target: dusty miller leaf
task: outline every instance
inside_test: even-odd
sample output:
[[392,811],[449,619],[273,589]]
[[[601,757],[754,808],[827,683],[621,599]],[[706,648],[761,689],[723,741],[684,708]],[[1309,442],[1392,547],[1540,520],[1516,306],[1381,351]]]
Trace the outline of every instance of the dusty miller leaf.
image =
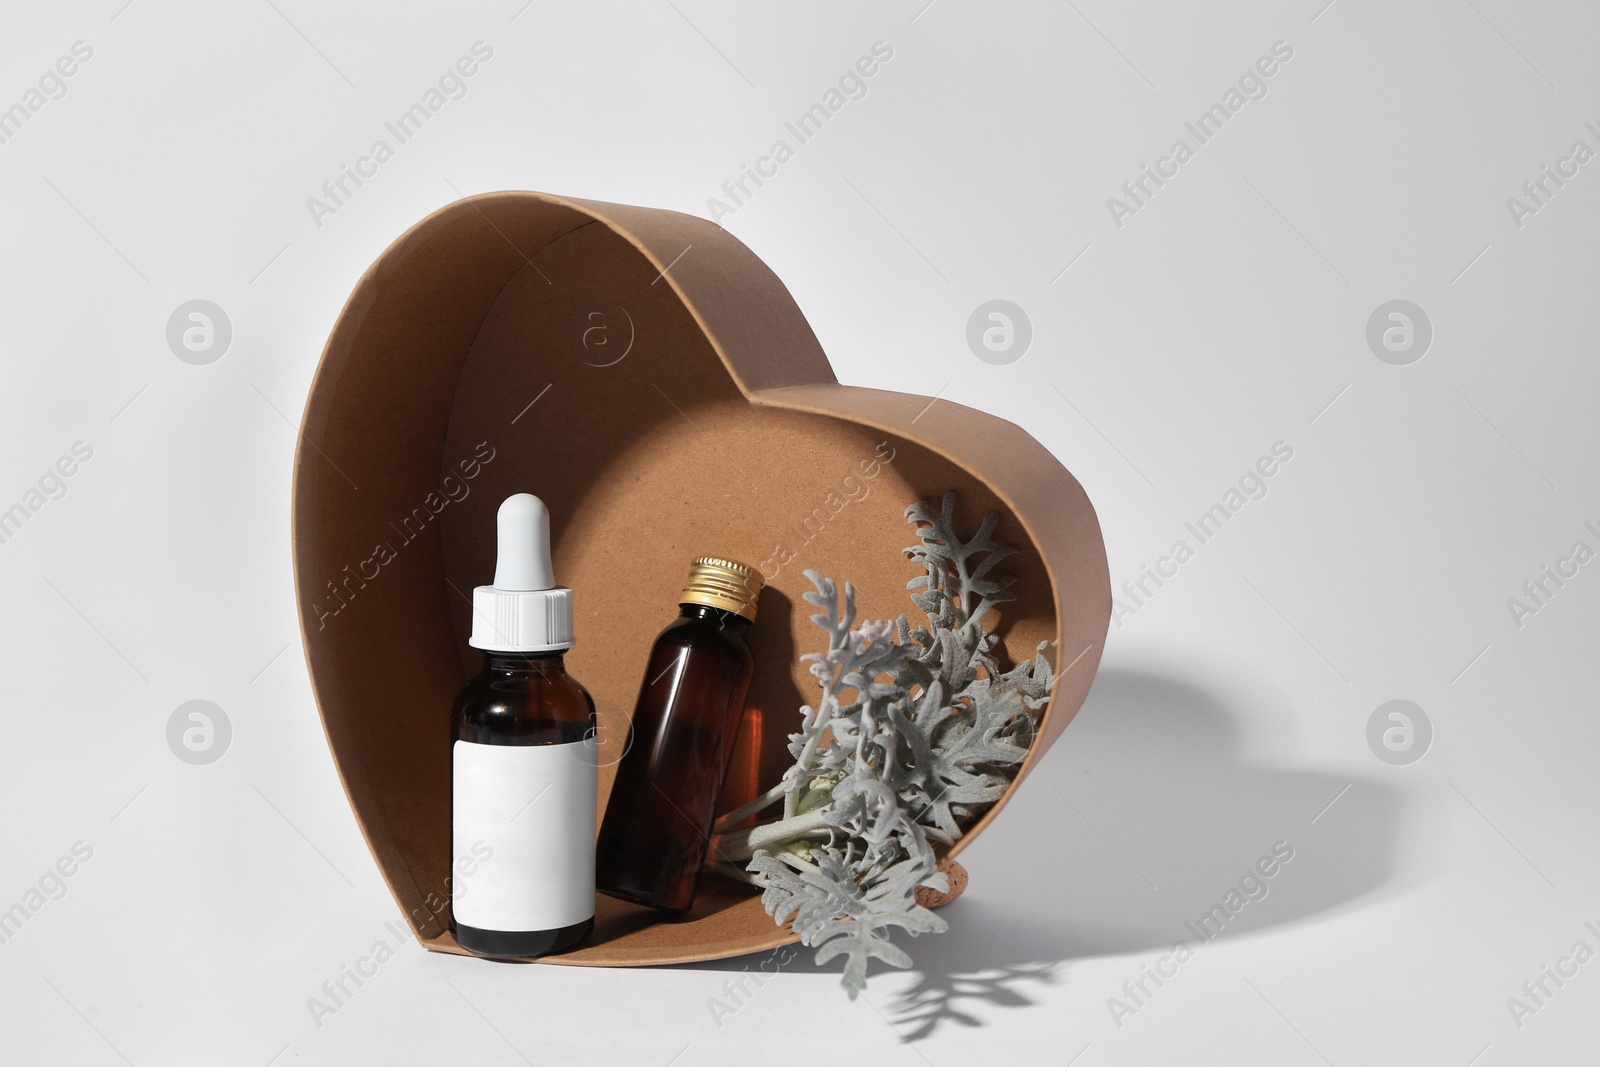
[[908,583],[912,601],[927,618],[914,628],[907,619],[856,622],[855,588],[846,582],[842,599],[835,583],[811,570],[805,572],[815,588],[803,598],[818,609],[811,620],[828,635],[827,651],[803,656],[822,691],[816,704],[801,708],[801,730],[789,737],[795,764],[785,772],[785,820],[797,829],[781,843],[753,850],[746,870],[763,889],[763,906],[777,923],[789,922],[821,963],[845,956],[843,983],[852,999],[863,988],[870,959],[906,968],[911,957],[889,939],[893,927],[917,934],[944,931],[946,922],[915,901],[916,887],[948,888],[933,846],[953,844],[984,807],[1001,797],[1026,757],[1037,720],[1055,678],[1042,643],[1032,659],[1003,672],[983,620],[996,606],[1011,601],[1014,578],[994,570],[1013,551],[992,539],[999,515],[987,515],[972,538],[962,540],[954,529],[954,494],[946,494],[937,513],[922,502],[906,510],[919,542],[905,551],[926,573]]

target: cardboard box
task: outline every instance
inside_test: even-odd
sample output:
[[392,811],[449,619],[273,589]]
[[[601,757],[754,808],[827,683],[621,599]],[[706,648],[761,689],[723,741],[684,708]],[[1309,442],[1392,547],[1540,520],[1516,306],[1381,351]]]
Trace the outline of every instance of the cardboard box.
[[[807,567],[857,586],[862,617],[919,616],[904,586],[922,571],[901,554],[915,539],[902,514],[910,503],[956,491],[963,531],[996,509],[1020,599],[1004,606],[997,628],[1012,659],[1054,639],[1062,677],[1022,774],[1039,761],[1082,703],[1099,661],[1112,607],[1106,561],[1095,512],[1078,482],[1050,453],[1014,424],[941,399],[841,386],[786,287],[750,250],[714,223],[677,213],[513,191],[462,199],[429,216],[397,240],[363,276],[334,327],[307,399],[294,475],[294,564],[306,655],[328,738],[353,809],[382,872],[420,941],[434,950],[461,952],[448,931],[450,705],[482,655],[467,646],[471,588],[492,578],[495,507],[510,492],[533,491],[550,505],[557,580],[575,589],[577,641],[567,666],[595,697],[604,736],[599,787],[603,811],[651,640],[672,617],[691,557],[711,552],[757,564],[770,579],[751,638],[758,667],[730,790],[770,784],[789,761],[783,746],[817,689],[798,657],[823,645],[809,617]],[[707,874],[690,918],[677,923],[600,895],[595,934],[585,946],[542,962],[585,965],[667,964],[763,951],[796,939],[764,914],[756,890]],[[950,852],[957,854],[1004,809],[1002,798]]]

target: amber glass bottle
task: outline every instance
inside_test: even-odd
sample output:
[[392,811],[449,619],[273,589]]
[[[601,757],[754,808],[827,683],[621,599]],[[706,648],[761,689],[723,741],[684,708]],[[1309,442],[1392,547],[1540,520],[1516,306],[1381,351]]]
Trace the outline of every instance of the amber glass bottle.
[[696,876],[706,856],[720,788],[727,772],[754,666],[746,637],[755,615],[762,579],[752,567],[722,557],[700,557],[693,561],[689,581],[680,598],[680,616],[658,636],[647,663],[631,723],[629,747],[620,762],[597,842],[596,889],[616,897],[681,915],[692,906]]
[[[523,896],[525,903],[555,917],[526,924],[563,923],[548,929],[490,929],[470,926],[455,916],[453,929],[461,947],[487,956],[532,957],[565,950],[585,940],[594,924],[592,899],[584,916],[568,924],[550,900],[574,893],[581,902],[593,824],[592,806],[584,820],[584,789],[591,797],[594,789],[593,746],[588,743],[595,728],[595,709],[588,691],[565,671],[562,651],[530,652],[486,651],[484,669],[460,692],[453,710],[453,741],[480,746],[539,746],[538,756],[552,767],[534,767],[529,783],[509,798],[513,808],[525,805],[523,793],[544,803],[513,815],[507,825],[540,831],[535,847],[526,860],[541,866],[510,890]],[[477,842],[458,842],[487,875],[495,874],[496,857]],[[526,843],[501,843],[501,865],[518,862]],[[459,862],[453,873],[463,887],[472,885],[477,872],[462,868]],[[515,776],[523,769],[513,766],[498,773]],[[457,901],[460,912],[471,914],[465,901]],[[576,789],[576,797],[562,795]],[[554,818],[554,825],[539,826]]]
[[471,645],[485,651],[484,669],[460,692],[451,710],[451,928],[461,946],[471,952],[502,957],[535,957],[571,948],[593,931],[595,908],[593,869],[597,790],[594,705],[587,691],[565,672],[564,652],[573,645],[572,590],[556,585],[551,571],[548,510],[531,494],[516,494],[504,500],[497,515],[498,551],[494,584],[474,588]]

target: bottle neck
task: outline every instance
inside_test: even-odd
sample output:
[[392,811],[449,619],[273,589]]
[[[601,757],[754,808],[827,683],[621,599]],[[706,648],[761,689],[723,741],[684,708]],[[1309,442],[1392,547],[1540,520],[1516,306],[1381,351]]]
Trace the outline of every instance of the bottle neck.
[[507,674],[545,674],[564,673],[564,650],[537,652],[524,652],[484,650],[484,670]]
[[701,604],[686,603],[680,605],[680,618],[686,618],[703,620],[721,628],[731,630],[742,635],[751,628],[752,621],[737,613]]

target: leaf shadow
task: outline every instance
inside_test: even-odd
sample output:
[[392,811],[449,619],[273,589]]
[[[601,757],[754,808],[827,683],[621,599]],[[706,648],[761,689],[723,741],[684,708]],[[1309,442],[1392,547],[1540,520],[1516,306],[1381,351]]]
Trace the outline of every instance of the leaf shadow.
[[986,1025],[982,1008],[1013,1009],[1030,1007],[1039,1003],[1029,995],[1029,985],[1046,986],[1058,984],[1064,974],[1064,963],[1058,960],[1037,959],[1026,962],[1006,963],[983,969],[946,970],[933,966],[920,966],[913,970],[914,980],[910,985],[897,991],[885,1017],[906,1043],[922,1040],[932,1036],[943,1023],[974,1028]]
[[[1200,953],[1213,941],[1312,921],[1401,890],[1393,869],[1403,810],[1399,791],[1378,778],[1328,773],[1311,767],[1262,765],[1245,756],[1240,721],[1214,697],[1186,681],[1151,673],[1107,668],[1049,760],[1032,773],[1001,818],[960,855],[973,880],[966,896],[941,910],[951,929],[943,935],[899,941],[915,958],[909,983],[897,990],[885,1016],[907,1043],[932,1037],[945,1024],[981,1028],[996,1011],[1033,1006],[1036,990],[1064,981],[1071,960],[1165,950],[1184,940]],[[1205,920],[1278,841],[1295,852],[1221,920]],[[877,964],[870,978],[895,982],[896,970]]]

